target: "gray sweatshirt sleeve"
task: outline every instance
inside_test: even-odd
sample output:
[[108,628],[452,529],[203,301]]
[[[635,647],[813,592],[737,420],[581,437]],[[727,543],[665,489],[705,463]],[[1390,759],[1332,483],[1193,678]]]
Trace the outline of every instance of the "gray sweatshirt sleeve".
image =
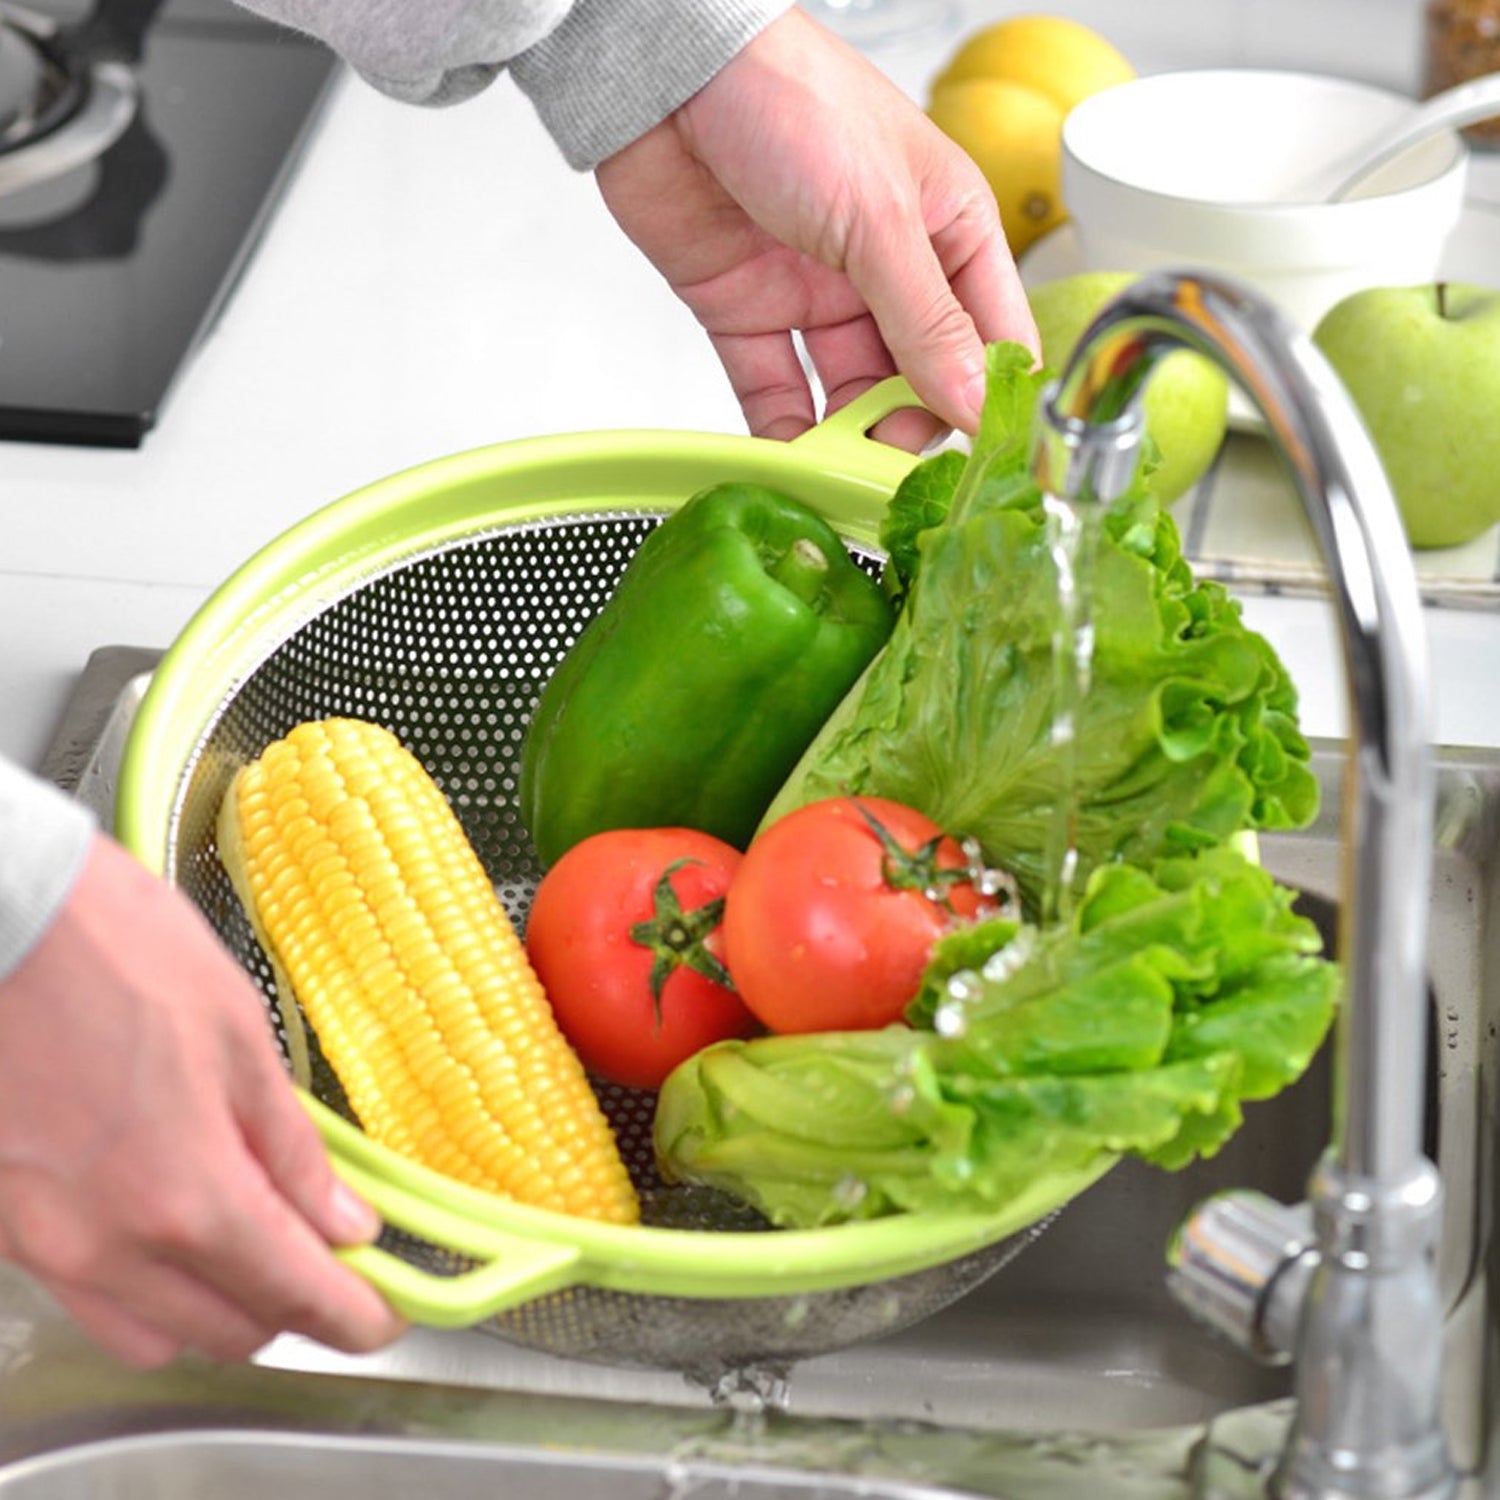
[[427,105],[454,104],[479,92],[508,66],[571,166],[587,171],[659,122],[708,82],[753,36],[790,7],[794,0],[239,0],[246,8],[322,39],[374,87],[402,101]]
[[79,874],[96,828],[90,811],[58,789],[0,757],[0,980],[10,973],[28,953],[57,914]]
[[573,168],[590,169],[658,123],[705,85],[751,39],[791,6],[791,0],[577,0],[560,26],[513,61],[511,72]]

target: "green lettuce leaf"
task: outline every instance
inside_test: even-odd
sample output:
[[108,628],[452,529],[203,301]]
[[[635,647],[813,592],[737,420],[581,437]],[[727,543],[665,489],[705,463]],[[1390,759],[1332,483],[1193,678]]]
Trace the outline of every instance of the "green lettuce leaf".
[[[908,480],[908,504],[894,507],[885,540],[900,549],[909,591],[891,639],[815,740],[767,813],[766,822],[817,798],[850,793],[887,796],[918,807],[953,834],[977,838],[988,861],[1016,875],[1029,914],[1043,909],[1059,801],[1071,804],[1079,890],[1093,869],[1120,861],[1140,864],[1218,844],[1242,829],[1303,827],[1316,812],[1317,793],[1291,681],[1268,642],[1244,626],[1238,605],[1219,584],[1194,577],[1171,517],[1155,508],[1140,481],[1101,516],[1088,592],[1095,642],[1088,690],[1079,706],[1072,754],[1064,758],[1052,738],[1059,693],[1053,646],[1059,612],[1050,528],[1026,458],[1041,379],[1018,346],[996,345],[990,351],[990,391],[973,455],[957,476],[949,454],[925,476]],[[939,491],[955,486],[945,508]]]
[[918,568],[920,536],[946,518],[967,461],[964,454],[949,448],[916,465],[898,486],[881,521],[880,542],[888,557],[882,578],[888,592],[899,602],[904,599]]
[[688,1060],[667,1079],[658,1100],[655,1144],[666,1176],[710,1184],[753,1204],[778,1225],[804,1227],[905,1211],[1002,1210],[1048,1176],[1080,1171],[1129,1153],[1171,1169],[1216,1151],[1240,1123],[1242,1101],[1268,1097],[1301,1075],[1321,1045],[1334,1012],[1339,971],[1320,956],[1317,928],[1291,910],[1292,893],[1227,845],[1143,869],[1111,865],[1096,872],[1068,921],[1046,929],[993,920],[961,928],[937,944],[908,1027],[721,1043]]

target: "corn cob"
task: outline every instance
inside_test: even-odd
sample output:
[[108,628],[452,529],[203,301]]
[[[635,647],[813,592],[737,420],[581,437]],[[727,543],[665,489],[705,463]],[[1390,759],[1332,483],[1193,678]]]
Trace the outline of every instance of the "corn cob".
[[611,1132],[578,1059],[561,1033],[510,919],[440,789],[389,731],[355,719],[332,719],[301,724],[236,774],[217,822],[220,854],[277,976],[288,1011],[300,1005],[363,1128],[377,1141],[440,1172],[519,1202],[613,1222],[636,1222],[639,1206]]

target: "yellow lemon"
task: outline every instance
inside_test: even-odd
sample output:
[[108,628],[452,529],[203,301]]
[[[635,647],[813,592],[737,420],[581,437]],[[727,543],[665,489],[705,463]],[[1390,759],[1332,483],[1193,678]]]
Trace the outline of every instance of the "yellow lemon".
[[973,78],[944,85],[934,91],[928,112],[934,123],[974,159],[995,195],[1011,253],[1018,256],[1035,240],[1065,218],[1060,191],[1060,133],[1064,111],[1044,94],[1018,84],[986,78]]
[[989,77],[1029,87],[1054,101],[1064,113],[1087,96],[1136,76],[1132,65],[1107,39],[1081,23],[1062,17],[1042,14],[1011,17],[978,31],[961,44],[935,82],[934,89],[972,78]]

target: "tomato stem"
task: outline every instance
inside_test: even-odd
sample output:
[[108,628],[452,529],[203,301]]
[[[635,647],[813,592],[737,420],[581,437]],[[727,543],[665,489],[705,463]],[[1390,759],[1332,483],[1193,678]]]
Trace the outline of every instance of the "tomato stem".
[[702,862],[687,856],[667,865],[654,890],[653,917],[630,926],[629,938],[652,952],[653,958],[649,981],[658,1028],[662,1022],[662,999],[665,985],[677,968],[685,967],[729,990],[735,988],[725,964],[707,947],[708,939],[722,922],[726,899],[722,896],[685,911],[672,883],[672,875],[681,867]]
[[854,804],[881,844],[883,852],[882,877],[892,890],[917,890],[950,914],[955,914],[949,891],[956,884],[977,883],[975,870],[970,862],[954,867],[941,866],[937,861],[941,847],[949,835],[941,832],[913,850],[905,848],[869,809],[856,800]]

